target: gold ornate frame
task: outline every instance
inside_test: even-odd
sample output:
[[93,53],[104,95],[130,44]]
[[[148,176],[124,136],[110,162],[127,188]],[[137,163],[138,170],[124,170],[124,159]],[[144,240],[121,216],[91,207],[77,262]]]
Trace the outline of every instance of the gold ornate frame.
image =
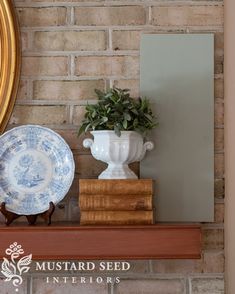
[[6,126],[12,112],[16,97],[18,87],[19,83],[20,69],[20,55],[19,28],[14,10],[14,8],[11,0],[0,0],[0,134],[3,132]]

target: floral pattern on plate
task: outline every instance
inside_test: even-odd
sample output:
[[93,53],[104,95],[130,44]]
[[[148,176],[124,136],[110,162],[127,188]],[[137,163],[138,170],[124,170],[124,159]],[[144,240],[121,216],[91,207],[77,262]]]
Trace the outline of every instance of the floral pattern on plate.
[[7,210],[24,215],[37,214],[43,212],[48,209],[51,200],[55,205],[64,198],[72,183],[74,176],[74,162],[72,153],[69,147],[62,137],[55,132],[47,128],[34,125],[27,125],[14,128],[0,136],[0,202],[5,202]]

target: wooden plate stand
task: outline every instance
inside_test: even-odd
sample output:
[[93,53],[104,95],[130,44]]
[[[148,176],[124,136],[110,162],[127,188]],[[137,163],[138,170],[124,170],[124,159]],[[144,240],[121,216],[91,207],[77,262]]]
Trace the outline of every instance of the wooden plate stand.
[[36,221],[38,216],[42,217],[45,221],[46,224],[49,225],[51,224],[51,218],[53,213],[55,209],[55,206],[53,202],[50,202],[49,205],[49,209],[46,211],[45,212],[33,215],[21,215],[11,212],[6,209],[6,204],[4,201],[2,204],[1,202],[0,209],[1,213],[4,215],[5,219],[5,224],[8,226],[16,219],[22,216],[24,216],[26,217],[29,224],[30,225],[34,225]]

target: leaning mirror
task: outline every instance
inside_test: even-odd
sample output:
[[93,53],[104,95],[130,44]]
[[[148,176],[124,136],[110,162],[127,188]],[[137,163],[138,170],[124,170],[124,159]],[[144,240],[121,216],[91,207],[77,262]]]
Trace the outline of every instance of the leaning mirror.
[[20,63],[19,35],[19,31],[17,23],[13,5],[10,0],[1,0],[0,3],[0,134],[4,131],[11,114],[14,104],[16,96],[19,81]]

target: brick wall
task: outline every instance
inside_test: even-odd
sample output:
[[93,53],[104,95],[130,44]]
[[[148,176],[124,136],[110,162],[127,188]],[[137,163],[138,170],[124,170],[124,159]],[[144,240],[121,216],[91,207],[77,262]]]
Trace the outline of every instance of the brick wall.
[[29,123],[45,125],[59,132],[70,144],[77,164],[75,181],[69,194],[57,208],[54,219],[59,220],[78,220],[79,214],[77,203],[77,177],[96,177],[103,168],[103,164],[95,161],[81,145],[81,140],[76,139],[76,131],[84,110],[84,106],[88,100],[94,99],[93,88],[106,89],[113,85],[130,88],[134,96],[138,96],[139,88],[139,41],[142,33],[174,33],[210,32],[215,33],[215,212],[216,220],[214,224],[203,224],[203,255],[201,260],[175,260],[133,261],[131,271],[123,277],[122,283],[115,286],[82,285],[63,285],[52,288],[45,284],[42,277],[32,275],[25,286],[25,293],[60,293],[64,291],[72,293],[112,293],[197,294],[202,293],[207,294],[224,293],[224,247],[223,236],[224,202],[223,178],[224,174],[223,131],[223,1],[183,0],[121,0],[106,1],[98,0],[15,0],[20,22],[23,57],[21,83],[15,108],[8,127]]

